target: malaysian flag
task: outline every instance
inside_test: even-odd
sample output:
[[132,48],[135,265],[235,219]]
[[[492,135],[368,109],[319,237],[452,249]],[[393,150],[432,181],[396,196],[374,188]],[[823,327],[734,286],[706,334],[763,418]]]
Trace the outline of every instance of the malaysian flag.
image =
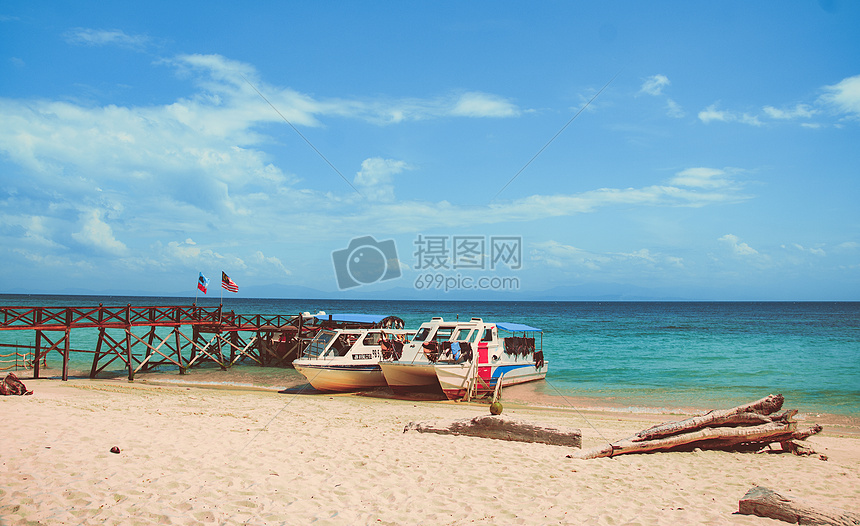
[[206,278],[200,271],[199,276],[197,288],[205,294],[207,293],[207,287],[209,282],[208,278]]
[[238,293],[238,286],[227,274],[222,271],[222,288],[223,288],[231,292]]

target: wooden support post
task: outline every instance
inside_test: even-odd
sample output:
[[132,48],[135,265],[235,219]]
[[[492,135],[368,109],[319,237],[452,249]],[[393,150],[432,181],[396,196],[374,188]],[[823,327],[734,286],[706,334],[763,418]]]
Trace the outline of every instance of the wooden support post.
[[132,349],[130,337],[131,327],[130,315],[131,305],[127,304],[125,311],[126,332],[125,335],[125,349],[127,356],[128,378],[130,382],[134,382],[134,369],[132,355]]
[[239,346],[238,331],[232,331],[230,337],[231,344],[230,351],[230,359],[229,363],[231,364],[235,362],[236,356],[236,350]]
[[105,336],[105,330],[102,326],[99,330],[99,335],[94,356],[90,373],[90,378],[93,379],[97,377],[98,371],[98,364],[101,358],[101,351]]
[[173,328],[175,339],[177,361],[179,364],[179,375],[186,375],[186,369],[185,365],[182,360],[181,347],[180,332],[179,330],[180,326],[178,325]]
[[175,338],[176,354],[176,359],[179,364],[179,375],[186,375],[186,369],[182,359],[180,334],[181,308],[174,308],[174,320],[176,323],[173,328]]
[[[41,352],[41,348],[42,330],[36,330],[36,333],[34,347],[34,379],[40,379],[40,371],[41,361],[40,356]],[[40,317],[40,313],[38,316]]]
[[191,355],[190,359],[188,363],[193,364],[197,359],[198,340],[200,339],[200,332],[198,326],[194,325],[192,328],[192,338]]
[[[93,379],[96,377],[98,369],[98,363],[100,359],[101,348],[104,340],[105,331],[104,327],[99,327],[99,335],[94,355],[90,374],[90,378]],[[101,325],[103,321],[104,310],[101,302],[99,306],[98,324]]]
[[146,364],[143,370],[146,371],[150,370],[152,367],[150,363],[153,352],[152,349],[156,336],[156,328],[154,322],[156,319],[155,312],[155,308],[150,307],[148,311],[148,318],[150,323],[150,327],[148,331],[148,343],[145,355],[144,361]]
[[65,341],[64,342],[63,362],[62,371],[62,381],[68,381],[68,373],[70,353],[70,342],[71,322],[72,312],[70,308],[66,308],[66,322],[64,334]]
[[257,325],[256,340],[254,345],[257,349],[259,360],[261,366],[266,366],[266,361],[263,350],[262,337],[262,333],[260,329],[259,319]]
[[217,346],[216,350],[219,358],[218,363],[222,371],[226,371],[226,368],[224,364],[225,360],[223,354],[221,343],[221,338],[223,323],[224,323],[222,317],[223,304],[219,304],[218,311],[218,319],[217,334],[216,342]]

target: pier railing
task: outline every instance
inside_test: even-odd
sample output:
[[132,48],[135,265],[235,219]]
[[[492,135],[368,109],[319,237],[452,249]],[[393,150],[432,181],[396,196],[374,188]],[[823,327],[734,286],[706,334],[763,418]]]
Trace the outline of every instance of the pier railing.
[[[221,307],[183,306],[107,306],[100,304],[96,307],[0,306],[0,331],[30,331],[34,336],[34,344],[14,347],[26,349],[22,362],[33,364],[34,378],[39,378],[47,354],[57,351],[63,358],[62,380],[67,380],[71,353],[89,353],[93,355],[90,377],[95,377],[112,363],[120,359],[131,381],[138,371],[152,369],[161,365],[173,365],[183,375],[189,367],[207,362],[215,362],[223,369],[246,360],[261,365],[289,365],[318,327],[307,323],[301,315],[238,315]],[[86,329],[99,331],[95,349],[75,349],[71,347],[72,334]]]

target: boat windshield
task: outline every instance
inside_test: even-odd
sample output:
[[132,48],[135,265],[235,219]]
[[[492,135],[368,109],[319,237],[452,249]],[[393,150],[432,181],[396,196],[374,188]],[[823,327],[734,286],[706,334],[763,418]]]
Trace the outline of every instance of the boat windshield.
[[351,333],[340,333],[332,344],[329,352],[327,355],[328,357],[341,356],[346,356],[350,349],[358,340],[358,335]]
[[320,358],[328,345],[335,336],[337,334],[333,331],[325,330],[318,331],[318,333],[308,345],[304,352],[304,356],[311,358]]
[[426,340],[431,333],[432,327],[421,327],[417,332],[412,340],[412,341],[417,342],[422,342]]
[[433,338],[433,340],[438,341],[450,341],[451,337],[454,332],[454,327],[439,327],[439,328]]
[[454,339],[456,341],[470,341],[469,336],[472,331],[472,328],[460,328],[457,333]]
[[368,346],[379,345],[379,342],[382,336],[380,332],[369,332],[362,341],[362,345]]

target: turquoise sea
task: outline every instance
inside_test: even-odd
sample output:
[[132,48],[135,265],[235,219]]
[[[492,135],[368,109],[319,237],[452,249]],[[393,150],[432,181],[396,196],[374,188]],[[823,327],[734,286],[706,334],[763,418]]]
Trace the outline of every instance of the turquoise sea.
[[[447,319],[481,317],[486,320],[520,322],[544,329],[543,350],[550,365],[546,381],[529,384],[528,397],[573,404],[586,400],[592,405],[638,410],[682,408],[719,409],[752,401],[773,393],[784,394],[787,407],[813,412],[860,417],[860,302],[536,302],[398,301],[247,299],[231,296],[223,298],[224,309],[239,314],[296,314],[304,312],[387,314],[400,316],[413,328],[435,315]],[[78,306],[115,305],[191,305],[195,298],[0,295],[0,305]],[[242,383],[295,386],[303,379],[293,370],[241,366]],[[200,381],[235,383],[237,372],[192,370],[182,381]],[[0,331],[0,343],[33,344],[33,331]],[[95,348],[95,330],[88,334],[72,332],[73,348]],[[89,370],[91,355],[74,354],[73,371]],[[54,352],[49,359],[48,375],[58,376],[61,356]],[[199,305],[218,306],[219,298],[196,299]]]

